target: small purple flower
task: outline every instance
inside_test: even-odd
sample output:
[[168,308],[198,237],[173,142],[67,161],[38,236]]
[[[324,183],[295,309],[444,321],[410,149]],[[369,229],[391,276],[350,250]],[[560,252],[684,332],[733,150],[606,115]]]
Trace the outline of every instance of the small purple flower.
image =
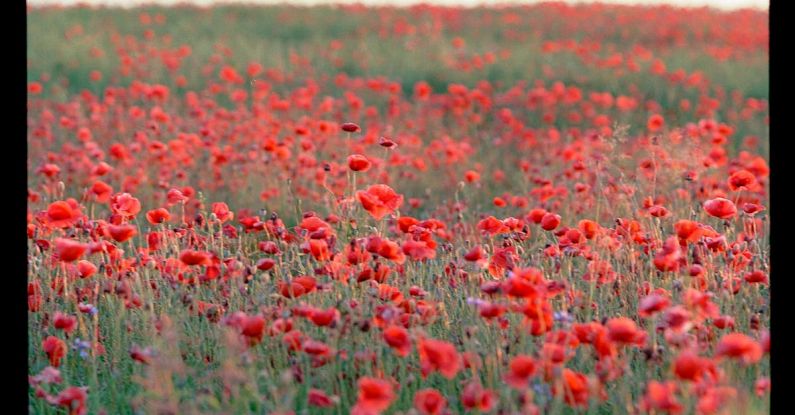
[[556,322],[561,322],[565,324],[569,324],[569,323],[573,322],[573,317],[568,313],[564,311],[558,311],[554,312],[553,317]]

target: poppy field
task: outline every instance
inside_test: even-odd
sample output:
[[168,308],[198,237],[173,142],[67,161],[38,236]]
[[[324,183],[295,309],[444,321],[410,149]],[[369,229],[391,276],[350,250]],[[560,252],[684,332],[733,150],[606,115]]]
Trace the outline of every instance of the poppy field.
[[108,8],[28,8],[28,286],[29,412],[39,414],[412,414],[763,414],[770,403],[768,13],[764,11],[546,3],[528,6],[492,8],[321,6],[252,6]]

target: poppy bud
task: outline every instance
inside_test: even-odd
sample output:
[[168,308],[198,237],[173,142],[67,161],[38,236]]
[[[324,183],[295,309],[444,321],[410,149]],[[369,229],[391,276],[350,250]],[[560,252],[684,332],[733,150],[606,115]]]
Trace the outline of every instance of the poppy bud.
[[356,132],[360,130],[360,128],[357,124],[348,122],[341,124],[341,129],[344,131],[351,133]]
[[371,162],[364,156],[359,154],[355,154],[348,157],[348,167],[353,171],[359,172],[360,171],[367,171],[371,166]]

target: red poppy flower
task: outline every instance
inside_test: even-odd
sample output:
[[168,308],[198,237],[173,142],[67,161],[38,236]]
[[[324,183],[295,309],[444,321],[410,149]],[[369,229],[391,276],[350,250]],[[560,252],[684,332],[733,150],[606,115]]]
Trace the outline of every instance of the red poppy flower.
[[62,378],[61,374],[59,370],[51,366],[47,366],[38,374],[34,376],[30,377],[30,381],[31,385],[48,384],[59,384],[62,382]]
[[368,242],[368,251],[376,253],[382,257],[395,262],[395,263],[400,264],[405,263],[405,255],[400,246],[395,242],[387,239],[383,239],[376,237],[372,237]]
[[747,214],[750,216],[754,216],[757,213],[765,210],[765,207],[761,205],[752,203],[744,203],[742,206],[742,210]]
[[501,221],[497,219],[493,216],[490,216],[478,222],[477,227],[478,230],[485,234],[491,235],[492,236],[498,234],[510,232],[510,229]]
[[714,198],[716,199],[707,200],[703,206],[706,212],[711,216],[723,219],[729,219],[735,216],[737,210],[735,204],[730,200],[723,198]]
[[317,407],[325,408],[334,406],[334,400],[330,397],[323,391],[319,389],[313,388],[309,390],[307,398],[309,405]]
[[696,406],[696,410],[697,414],[702,415],[713,414],[718,413],[721,408],[725,406],[729,406],[727,403],[737,398],[737,391],[735,388],[728,386],[715,386],[707,388],[700,396]]
[[447,402],[440,392],[432,388],[425,388],[417,391],[414,396],[414,407],[423,415],[441,415],[447,406]]
[[561,217],[558,215],[550,213],[546,213],[542,218],[540,223],[543,230],[551,231],[558,227],[561,222]]
[[641,406],[646,412],[659,411],[660,413],[677,414],[682,412],[683,408],[676,398],[675,394],[677,389],[675,382],[669,381],[664,383],[652,380],[647,386],[646,393],[642,399]]
[[332,355],[332,349],[323,342],[309,339],[303,343],[302,348],[304,352],[310,355],[318,357],[327,357]]
[[512,246],[509,247],[496,249],[492,256],[490,257],[488,267],[489,273],[493,276],[499,278],[503,277],[506,269],[512,269],[519,258],[516,252],[516,248]]
[[399,356],[404,357],[410,353],[411,347],[411,341],[407,330],[402,327],[393,325],[384,330],[383,337],[386,342]]
[[83,415],[87,413],[87,408],[86,404],[87,396],[87,388],[71,386],[63,390],[56,396],[48,396],[47,400],[50,404],[63,407],[67,410],[69,415]]
[[197,251],[188,249],[181,252],[179,259],[183,263],[188,266],[205,265],[212,265],[211,256],[208,252]]
[[80,258],[88,248],[88,245],[79,242],[71,239],[63,238],[57,238],[55,241],[55,255],[60,261],[67,262],[72,262]]
[[302,276],[293,278],[291,282],[281,281],[278,284],[278,288],[281,295],[287,298],[297,298],[315,290],[316,286],[316,281],[313,277],[305,276]]
[[62,330],[68,334],[72,332],[76,327],[77,325],[77,318],[60,312],[55,312],[53,319],[53,326],[57,329]]
[[99,203],[105,203],[109,201],[111,197],[113,192],[113,188],[109,185],[102,181],[98,180],[94,182],[89,192],[94,195],[94,200]]
[[130,350],[130,357],[135,361],[146,365],[150,364],[152,359],[153,355],[151,348],[142,349],[137,345],[133,345]]
[[396,193],[393,189],[386,185],[380,184],[370,186],[366,191],[356,191],[356,197],[363,207],[374,219],[379,220],[399,208],[403,202],[403,196]]
[[545,215],[548,213],[545,209],[540,208],[536,208],[532,210],[531,210],[526,217],[527,220],[532,222],[536,224],[540,224]]
[[31,312],[37,312],[41,307],[43,303],[43,298],[41,293],[41,289],[40,285],[38,281],[28,282],[28,290],[27,288],[28,296],[28,307]]
[[148,222],[154,225],[166,222],[170,219],[170,214],[168,210],[164,208],[160,208],[148,211],[146,215]]
[[697,382],[708,367],[708,359],[700,357],[693,351],[686,350],[679,354],[679,355],[674,361],[674,373],[679,379]]
[[74,225],[81,215],[77,203],[72,204],[65,201],[56,201],[49,205],[46,213],[49,225],[58,228],[64,228]]
[[130,239],[137,234],[137,229],[134,225],[130,224],[123,224],[119,225],[109,225],[107,229],[110,237],[115,241],[120,243],[126,241]]
[[673,271],[677,271],[684,261],[684,257],[677,238],[672,236],[665,240],[662,248],[654,255],[653,263],[658,270],[664,272]]
[[261,341],[264,333],[265,325],[265,317],[258,315],[253,316],[244,316],[240,324],[241,334],[247,338],[251,344],[256,344]]
[[591,220],[583,219],[578,224],[578,228],[582,233],[587,240],[593,239],[596,235],[600,228],[599,224]]
[[188,197],[183,194],[183,192],[178,189],[170,189],[167,194],[167,202],[168,206],[170,206],[187,201]]
[[757,183],[755,175],[747,170],[742,169],[732,173],[728,180],[728,185],[731,190],[734,191],[746,189],[750,189]]
[[378,144],[382,147],[389,149],[393,149],[397,147],[397,143],[391,139],[386,137],[381,136],[379,139]]
[[80,260],[77,265],[78,271],[81,278],[87,278],[95,274],[98,270],[97,266],[90,262],[85,260]]
[[310,312],[309,317],[312,322],[317,326],[322,327],[331,325],[337,319],[339,315],[339,311],[333,307],[324,310],[314,309]]
[[358,382],[358,399],[353,409],[352,413],[363,414],[379,414],[388,408],[391,404],[395,397],[392,384],[388,381],[370,377],[361,377]]
[[754,389],[756,396],[762,397],[771,390],[771,381],[769,377],[761,377],[755,382]]
[[319,239],[311,239],[308,243],[310,252],[314,258],[318,261],[327,261],[331,259],[332,255],[329,249],[328,245],[325,240]]
[[60,366],[60,362],[62,358],[66,355],[67,350],[66,343],[62,340],[54,336],[49,336],[43,340],[42,345],[42,349],[47,355],[50,361],[50,365],[56,368]]
[[256,264],[257,269],[261,271],[267,271],[274,267],[276,265],[276,261],[271,258],[263,258],[259,260],[258,260]]
[[404,254],[409,256],[412,260],[417,261],[428,259],[432,259],[436,257],[436,250],[429,246],[428,242],[422,241],[408,240],[403,243],[402,250]]
[[664,120],[662,116],[658,114],[656,114],[651,116],[648,120],[647,127],[650,132],[654,132],[659,131],[662,127],[664,123]]
[[530,387],[529,380],[535,373],[537,366],[536,360],[530,356],[526,355],[518,355],[513,358],[510,364],[510,371],[504,378],[509,385],[520,390],[525,390]]
[[230,211],[230,210],[227,204],[222,202],[217,202],[212,204],[212,212],[216,217],[220,224],[230,220],[234,219],[234,213]]
[[695,242],[703,235],[700,231],[701,228],[699,223],[694,221],[686,220],[679,220],[674,224],[674,228],[677,235],[680,240],[690,242]]
[[463,256],[466,261],[474,262],[484,260],[486,257],[486,253],[480,245],[476,245],[468,252]]
[[364,156],[359,154],[355,154],[349,156],[347,160],[349,168],[353,171],[360,172],[367,171],[371,166],[371,162]]
[[470,171],[465,172],[465,178],[466,182],[471,183],[477,182],[480,178],[480,174],[477,172],[473,170],[468,170]]
[[311,216],[305,216],[301,221],[299,225],[300,228],[306,230],[310,238],[317,239],[323,239],[334,233],[331,225],[320,218],[313,215]]
[[349,122],[348,122],[341,124],[341,129],[344,131],[351,133],[356,132],[360,130],[360,128],[357,124]]
[[113,196],[110,201],[111,203],[111,208],[114,213],[126,218],[132,218],[140,212],[141,208],[140,201],[128,193],[121,193]]
[[274,241],[262,241],[258,243],[258,249],[264,253],[273,255],[278,254],[281,252],[279,248]]
[[768,278],[767,274],[763,271],[759,270],[754,270],[756,271],[749,272],[744,275],[744,280],[749,283],[759,283],[768,284]]
[[536,298],[545,291],[545,285],[538,284],[542,277],[539,270],[533,268],[529,268],[525,270],[516,270],[511,277],[503,281],[502,286],[502,292],[509,296],[519,298]]
[[28,92],[33,95],[36,95],[41,93],[43,89],[41,83],[33,81],[28,84]]
[[645,340],[646,332],[639,329],[634,321],[625,317],[619,317],[608,320],[607,325],[609,339],[620,344],[642,344]]
[[662,310],[668,307],[671,301],[666,296],[659,294],[654,293],[644,298],[639,302],[638,308],[640,316],[645,318],[649,317]]
[[466,410],[477,410],[485,413],[491,411],[495,404],[496,396],[495,392],[488,389],[484,389],[480,383],[476,381],[470,381],[464,388],[461,395],[461,402]]
[[758,342],[752,338],[742,333],[730,333],[722,337],[717,345],[716,352],[716,357],[727,357],[737,359],[741,359],[744,363],[749,364],[755,363],[759,361],[763,354],[762,348]]
[[419,348],[421,372],[424,378],[433,371],[439,371],[442,375],[448,379],[452,379],[457,373],[460,367],[460,357],[453,344],[439,340],[428,339],[419,341]]

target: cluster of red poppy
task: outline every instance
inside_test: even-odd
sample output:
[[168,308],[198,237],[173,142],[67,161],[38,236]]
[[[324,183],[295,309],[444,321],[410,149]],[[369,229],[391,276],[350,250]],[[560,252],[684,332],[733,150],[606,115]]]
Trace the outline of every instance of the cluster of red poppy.
[[[150,412],[300,413],[308,408],[366,415],[409,410],[435,415],[467,412],[534,413],[597,407],[608,412],[713,414],[732,406],[765,407],[770,389],[768,168],[766,160],[766,99],[710,79],[706,70],[670,71],[665,64],[683,50],[704,53],[717,64],[745,68],[766,42],[765,13],[590,5],[552,5],[472,11],[424,6],[403,10],[342,7],[349,15],[379,17],[363,24],[369,35],[356,31],[304,56],[290,53],[291,71],[233,59],[232,48],[219,44],[193,68],[181,64],[208,52],[189,42],[174,49],[164,15],[140,14],[143,35],[113,33],[90,56],[119,58],[112,70],[90,72],[91,88],[78,91],[43,74],[29,84],[28,293],[32,398],[39,412],[62,406],[71,414],[143,411]],[[344,55],[363,73],[379,60],[354,46],[365,37],[401,39],[408,50],[423,50],[416,37],[426,35],[441,47],[440,67],[460,70],[461,80],[406,83],[377,74],[358,77],[337,70]],[[519,51],[463,37],[462,27],[499,30],[500,38],[534,42],[539,58],[575,65],[582,74],[565,81],[544,64],[534,82],[487,81],[486,72],[507,66]],[[67,30],[67,42],[88,41],[81,26]],[[711,30],[683,30],[684,22],[699,22]],[[526,23],[539,17],[540,32]]]

